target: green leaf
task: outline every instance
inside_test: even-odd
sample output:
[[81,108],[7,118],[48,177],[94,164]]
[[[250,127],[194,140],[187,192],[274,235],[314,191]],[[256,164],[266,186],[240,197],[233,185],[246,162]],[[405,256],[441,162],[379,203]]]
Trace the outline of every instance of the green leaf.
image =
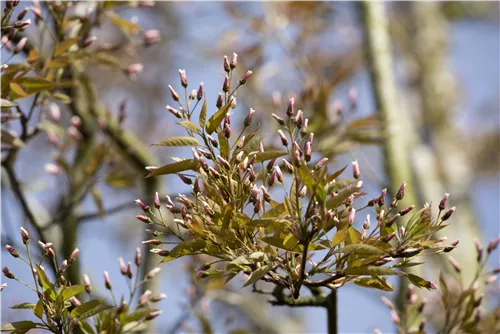
[[332,241],[332,246],[335,247],[341,244],[345,239],[347,235],[348,227],[349,226],[345,226],[345,227],[337,231],[334,235]]
[[139,321],[141,320],[147,315],[151,312],[155,310],[154,309],[148,308],[141,308],[136,311],[131,313],[126,316],[124,322],[123,320],[122,325],[133,322]]
[[231,106],[232,101],[229,101],[229,102],[218,110],[211,116],[206,125],[206,130],[208,134],[212,134],[223,120]]
[[11,309],[33,309],[35,306],[35,304],[31,303],[24,302],[26,303],[22,303],[14,305],[15,306],[10,306]]
[[323,203],[326,199],[326,194],[322,180],[318,180],[308,167],[305,165],[301,165],[298,169],[298,173],[302,181],[309,191],[314,192],[315,196],[319,203]]
[[80,319],[84,319],[88,317],[92,316],[108,308],[113,307],[110,305],[103,305],[105,299],[100,299],[102,300],[92,300],[85,303],[75,308],[71,311],[71,316],[74,318],[78,317]]
[[432,288],[432,283],[416,275],[412,274],[407,274],[408,279],[416,286],[421,288],[425,288],[429,290],[433,289]]
[[282,151],[266,151],[264,152],[260,152],[256,154],[256,163],[263,162],[269,160],[287,155],[289,153]]
[[88,334],[94,334],[96,333],[94,329],[87,321],[83,320],[81,321],[79,321],[79,326],[83,333]]
[[55,87],[54,83],[44,78],[40,77],[24,77],[19,80],[18,81],[19,84],[26,88],[29,94],[40,92],[45,90],[49,90]]
[[195,146],[200,145],[200,142],[195,138],[188,136],[181,136],[177,137],[169,137],[164,139],[159,142],[153,144],[150,146],[177,146],[175,147],[182,146]]
[[303,246],[298,244],[298,240],[292,235],[291,236],[289,235],[286,243],[284,239],[276,236],[270,237],[264,237],[263,236],[262,241],[267,243],[272,246],[282,249],[297,253],[301,253],[303,249]]
[[2,129],[0,129],[0,143],[6,144],[11,146],[15,148],[19,148],[24,147],[24,142],[18,137],[13,135],[13,134],[6,130]]
[[279,204],[275,206],[271,209],[267,211],[266,212],[262,217],[263,219],[270,218],[275,218],[279,216],[285,212],[286,210],[285,205],[282,203]]
[[34,313],[38,318],[43,320],[43,301],[41,298],[37,303],[34,309],[33,310]]
[[248,286],[256,282],[262,278],[273,268],[273,265],[274,264],[270,263],[266,265],[259,268],[251,273],[251,274],[243,286],[244,287]]
[[171,250],[169,255],[168,256],[164,258],[162,262],[168,262],[176,258],[191,254],[196,252],[202,249],[206,246],[206,241],[202,240],[191,240],[179,244]]
[[113,12],[111,11],[107,11],[106,14],[109,20],[119,28],[129,37],[137,33],[141,30],[139,26],[134,23],[131,22],[122,18]]
[[400,271],[390,268],[386,267],[374,266],[364,266],[360,267],[349,267],[344,270],[344,274],[347,275],[384,275],[382,276],[389,275],[400,275],[404,274]]
[[18,106],[18,104],[14,102],[5,99],[1,99],[0,101],[0,105],[2,109],[6,108],[10,108]]
[[203,128],[204,128],[206,124],[207,105],[207,102],[205,98],[200,112],[199,121],[199,123],[202,129]]
[[76,38],[67,38],[69,39],[65,39],[60,43],[57,46],[54,50],[54,56],[57,57],[63,55],[71,46],[75,45],[78,41],[78,39]]
[[347,164],[346,166],[341,169],[338,170],[329,176],[328,175],[327,182],[332,182],[334,180],[343,173],[348,166]]
[[146,178],[148,178],[154,176],[169,174],[175,173],[187,170],[194,169],[198,168],[199,162],[195,160],[191,159],[187,159],[189,160],[185,160],[166,165],[161,167],[147,175]]
[[31,321],[16,321],[18,322],[14,322],[8,323],[6,324],[1,327],[1,331],[13,331],[17,334],[17,333],[21,334],[26,332],[31,329],[36,328],[37,324]]
[[446,310],[449,306],[450,301],[449,298],[449,291],[448,286],[444,277],[443,273],[441,272],[439,276],[439,283],[441,295],[441,299]]
[[62,93],[58,92],[53,94],[52,93],[52,97],[60,101],[65,104],[70,104],[72,102],[72,98],[67,95],[66,95]]
[[357,243],[358,244],[354,244],[346,245],[346,246],[335,251],[337,253],[351,254],[360,255],[386,255],[388,254],[384,251],[376,247],[367,244]]
[[385,291],[394,291],[394,286],[385,278],[380,277],[374,278],[366,277],[362,277],[354,280],[354,283],[357,285],[369,288],[373,288]]
[[335,196],[326,201],[326,205],[327,209],[335,209],[339,207],[350,195],[360,190],[359,189],[356,185],[357,184],[353,184],[349,189],[345,189],[340,192]]
[[73,286],[65,287],[64,287],[61,293],[62,299],[64,301],[74,296],[75,296],[81,292],[85,289],[85,286],[83,285],[71,285]]
[[51,283],[43,269],[37,264],[36,265],[36,271],[37,275],[40,279],[41,280],[44,291],[49,290],[50,294],[49,293],[50,298],[55,299],[56,295],[54,287],[54,284]]
[[198,133],[200,129],[199,128],[196,124],[188,120],[184,120],[177,123],[176,124],[180,125],[189,130],[195,133]]

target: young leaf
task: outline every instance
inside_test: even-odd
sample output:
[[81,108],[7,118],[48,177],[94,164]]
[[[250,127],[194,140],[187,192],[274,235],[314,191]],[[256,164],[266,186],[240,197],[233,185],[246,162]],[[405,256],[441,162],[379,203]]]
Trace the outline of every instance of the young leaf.
[[31,303],[24,302],[26,303],[22,303],[14,305],[15,306],[10,306],[11,309],[33,309],[35,306],[35,304]]
[[199,127],[194,123],[188,120],[184,120],[177,123],[176,124],[180,125],[187,129],[188,130],[193,131],[191,132],[198,133],[199,131]]
[[154,176],[169,174],[175,173],[187,170],[194,169],[198,168],[199,163],[195,160],[191,159],[188,159],[163,166],[152,172],[147,175],[146,178],[148,178]]
[[34,313],[38,318],[43,320],[43,301],[41,298],[37,303],[34,309],[33,310]]
[[206,130],[208,134],[212,134],[223,120],[231,106],[231,101],[225,105],[215,112],[215,114],[211,116],[206,125]]
[[244,287],[248,286],[256,282],[262,278],[273,268],[273,265],[274,264],[270,263],[265,266],[259,268],[251,273],[251,274],[243,286]]
[[361,255],[386,255],[388,254],[384,251],[371,245],[358,243],[356,244],[351,244],[339,249],[334,252],[339,253],[350,254]]
[[71,46],[76,44],[78,41],[78,39],[76,38],[67,38],[69,39],[65,39],[60,43],[57,46],[54,50],[54,56],[56,57],[60,56],[66,52]]
[[74,296],[75,296],[81,292],[85,289],[85,286],[83,285],[71,285],[73,286],[65,287],[64,287],[61,293],[62,299],[64,301]]
[[21,334],[25,333],[31,329],[36,328],[37,324],[37,323],[30,321],[18,321],[16,322],[7,323],[1,327],[1,331],[11,331],[16,333],[17,334]]
[[328,175],[327,182],[331,182],[332,181],[342,174],[348,166],[347,164],[346,166],[341,169],[338,170],[329,176]]
[[[104,303],[105,299],[100,299],[102,300],[91,300],[75,308],[71,311],[71,316],[74,318],[78,317],[80,320],[98,313],[90,314],[89,312],[97,308]],[[104,305],[102,306],[107,306],[112,307],[111,305]]]
[[188,136],[183,136],[181,137],[169,137],[151,145],[152,146],[196,146],[200,144],[198,140],[195,138]]
[[432,283],[416,275],[412,274],[408,274],[407,276],[410,281],[416,286],[421,288],[432,289]]
[[55,299],[56,294],[55,293],[54,284],[51,283],[43,269],[37,264],[36,265],[36,271],[37,275],[40,279],[41,280],[44,291],[49,290],[50,294],[49,293],[50,298]]
[[355,267],[347,268],[344,270],[344,274],[347,275],[384,275],[382,276],[389,275],[402,275],[403,273],[394,269],[386,267],[372,266],[365,266],[361,267]]
[[265,161],[280,157],[287,155],[289,153],[282,151],[264,151],[266,152],[261,152],[256,154],[256,163]]
[[335,247],[342,243],[345,239],[347,235],[348,228],[346,225],[345,227],[337,231],[334,235],[332,241],[333,247]]
[[199,123],[202,129],[205,127],[206,121],[207,106],[207,102],[205,98],[200,112],[199,121]]
[[386,278],[380,277],[375,278],[367,277],[362,277],[354,280],[354,283],[357,285],[370,288],[373,288],[385,291],[394,291],[394,287]]

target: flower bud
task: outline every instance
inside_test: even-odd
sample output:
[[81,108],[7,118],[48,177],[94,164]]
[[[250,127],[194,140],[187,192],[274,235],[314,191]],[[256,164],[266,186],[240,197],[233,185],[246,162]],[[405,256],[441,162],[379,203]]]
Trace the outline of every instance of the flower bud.
[[159,316],[163,311],[161,310],[156,310],[158,311],[153,311],[147,314],[145,318],[146,321],[149,321]]
[[142,215],[137,215],[136,218],[137,219],[141,221],[142,222],[146,223],[151,224],[153,223],[151,219],[149,217]]
[[91,36],[87,38],[83,41],[82,46],[82,48],[86,48],[93,44],[97,39],[97,37],[95,36]]
[[20,231],[23,241],[24,244],[28,244],[29,242],[30,237],[29,234],[24,227],[20,227]]
[[109,290],[113,289],[112,288],[112,285],[109,277],[109,273],[106,271],[104,271],[105,285],[105,287]]
[[397,325],[400,323],[400,318],[397,312],[398,311],[392,310],[390,314],[391,314],[391,318],[393,322]]
[[139,74],[143,71],[144,67],[143,65],[139,63],[135,63],[128,66],[125,70],[126,75],[132,80],[136,79]]
[[279,135],[281,139],[282,144],[284,145],[282,146],[288,146],[288,141],[282,130],[278,130]]
[[134,257],[135,264],[138,268],[141,265],[142,261],[142,257],[140,248],[136,248],[135,259]]
[[298,194],[299,199],[300,198],[302,198],[306,195],[307,191],[307,186],[304,185],[300,190]]
[[288,117],[290,117],[294,115],[294,98],[291,98],[289,101],[289,105],[288,105],[286,113]]
[[386,227],[388,227],[392,226],[397,219],[401,216],[399,212],[398,214],[397,214],[392,217],[391,218],[386,224]]
[[152,294],[151,290],[147,290],[139,297],[139,301],[138,303],[139,305],[143,305],[148,302],[149,299]]
[[402,216],[403,216],[407,214],[408,213],[413,210],[414,206],[415,205],[412,205],[404,209],[403,209],[398,213]]
[[440,220],[445,221],[449,219],[454,212],[456,208],[454,207],[453,207],[447,211]]
[[144,39],[146,46],[150,46],[159,42],[161,37],[159,31],[155,29],[151,29],[144,32]]
[[259,200],[257,200],[254,205],[254,213],[257,214],[261,211],[262,205],[261,201]]
[[156,267],[154,268],[148,273],[146,277],[148,278],[146,279],[151,279],[155,277],[161,270],[161,268],[160,267]]
[[164,256],[168,256],[170,253],[171,252],[165,249],[154,248],[150,250],[150,252],[155,254],[157,255]]
[[229,61],[227,55],[225,55],[223,60],[223,64],[225,72],[229,73],[230,71],[230,66]]
[[439,206],[439,210],[441,211],[445,209],[446,207],[447,202],[449,197],[449,193],[445,193],[443,199],[440,201]]
[[143,241],[142,240],[142,244],[149,245],[160,245],[162,244],[161,240],[157,239],[151,239]]
[[490,254],[497,248],[500,242],[500,237],[497,238],[489,243],[487,249],[487,253]]
[[278,181],[283,184],[284,182],[284,178],[281,170],[279,166],[277,165],[275,166],[276,176]]
[[19,257],[19,253],[10,245],[6,245],[6,249],[14,258],[18,258]]
[[169,90],[174,101],[179,101],[180,99],[179,95],[178,94],[173,88],[171,85],[168,85]]
[[10,279],[14,279],[15,277],[15,276],[10,270],[8,267],[3,267],[2,271],[5,276]]
[[176,117],[180,119],[182,118],[182,115],[180,111],[176,109],[171,107],[172,106],[167,105],[166,108],[168,111]]
[[355,179],[359,179],[360,177],[360,170],[359,165],[357,160],[353,161],[352,160],[351,166],[352,164],[352,170],[353,176]]
[[311,146],[311,142],[307,141],[306,142],[304,146],[304,158],[306,162],[309,162],[311,160],[312,150]]
[[383,206],[385,202],[385,198],[387,191],[387,190],[385,187],[382,191],[381,195],[378,198],[378,204],[379,206]]
[[270,175],[268,181],[268,186],[271,187],[273,186],[276,180],[276,170],[274,169]]
[[383,296],[382,295],[381,299],[383,303],[391,309],[394,310],[396,308],[392,301],[390,301],[387,297]]
[[293,165],[286,160],[287,159],[282,159],[285,166],[290,173],[293,173],[294,169]]
[[122,257],[121,256],[118,260],[119,262],[120,270],[121,274],[125,276],[126,274],[127,276],[127,268],[125,263]]
[[240,82],[240,85],[244,85],[250,76],[252,76],[253,72],[249,70],[240,78],[239,84]]
[[77,248],[75,248],[73,252],[71,254],[69,258],[69,263],[73,263],[75,261],[79,254],[79,249]]
[[279,124],[279,125],[284,126],[285,124],[284,120],[280,117],[273,113],[272,116]]
[[398,200],[402,200],[404,198],[405,192],[406,182],[403,182],[398,191],[396,195],[396,199]]
[[216,102],[216,107],[220,109],[222,107],[223,103],[223,95],[220,91]]
[[26,8],[22,10],[19,14],[17,18],[18,21],[22,21],[29,10],[29,9],[27,6]]
[[185,70],[183,70],[179,69],[179,73],[181,84],[185,89],[188,85],[188,82]]
[[237,65],[237,56],[239,56],[235,53],[234,52],[230,63],[230,67],[231,69],[235,69]]
[[160,294],[152,297],[151,296],[151,301],[153,302],[157,302],[162,300],[168,297],[167,296],[167,295],[163,293]]
[[29,19],[25,21],[19,21],[14,23],[13,27],[17,29],[23,30],[31,24],[31,19]]
[[202,81],[199,86],[199,88],[197,92],[197,100],[199,101],[203,98],[204,92],[204,84]]
[[92,286],[88,275],[86,274],[84,274],[83,277],[83,279],[85,287],[86,292],[90,294],[92,290]]
[[358,100],[358,94],[357,90],[353,87],[349,90],[348,94],[348,98],[352,108],[354,108],[357,106]]
[[317,170],[321,169],[328,160],[328,158],[323,158],[315,164],[314,169]]
[[228,75],[226,75],[223,83],[222,90],[223,92],[227,93],[229,92],[230,80]]
[[244,125],[247,126],[249,126],[251,123],[252,117],[255,112],[255,109],[251,108],[250,109],[250,110],[247,116],[244,121]]
[[150,208],[149,206],[143,203],[140,199],[136,199],[135,202],[144,212],[149,212]]
[[448,260],[454,269],[457,273],[460,273],[462,269],[461,268],[457,261],[451,256],[450,257],[449,255]]
[[68,261],[66,260],[64,260],[61,265],[59,269],[58,270],[59,273],[61,273],[65,271],[68,267]]
[[350,225],[352,225],[354,223],[355,215],[356,210],[353,208],[351,208],[349,212],[348,219],[349,226]]
[[370,223],[370,216],[371,215],[367,214],[366,219],[363,225],[363,229],[367,230],[369,229],[371,224]]
[[482,259],[483,247],[482,245],[477,238],[476,240],[475,238],[474,243],[476,249],[477,257],[477,261],[478,263],[481,262]]
[[295,121],[297,128],[301,129],[304,123],[304,119],[302,110],[298,110],[297,115],[295,117]]

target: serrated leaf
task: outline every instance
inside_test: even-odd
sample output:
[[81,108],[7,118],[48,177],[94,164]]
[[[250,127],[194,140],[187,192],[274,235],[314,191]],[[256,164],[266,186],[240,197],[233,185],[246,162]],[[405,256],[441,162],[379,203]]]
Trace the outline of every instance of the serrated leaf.
[[206,122],[207,106],[207,102],[205,98],[200,112],[199,121],[199,123],[202,129],[205,128]]
[[180,125],[187,129],[188,130],[193,131],[191,132],[198,133],[199,131],[199,127],[194,123],[188,120],[184,120],[177,123],[176,124]]
[[188,136],[177,136],[173,137],[169,137],[151,145],[152,146],[172,146],[176,147],[181,146],[196,146],[200,144],[198,140],[198,139]]
[[54,56],[57,57],[63,55],[71,46],[75,45],[78,41],[78,39],[76,38],[67,38],[69,39],[65,39],[60,43],[57,46],[54,50]]
[[14,322],[8,323],[1,327],[1,331],[15,331],[16,334],[19,333],[19,334],[24,333],[31,329],[36,328],[37,324],[35,322],[29,321],[18,321]]
[[161,167],[147,175],[146,178],[148,178],[154,176],[169,174],[175,173],[192,169],[196,169],[199,165],[198,161],[191,159],[187,159],[189,160],[185,160],[166,165]]
[[24,302],[26,303],[22,303],[14,305],[15,306],[10,306],[11,309],[33,309],[35,306],[35,304],[31,303]]
[[354,280],[354,283],[357,285],[369,288],[373,288],[385,291],[394,291],[394,286],[385,278],[381,277],[373,278],[366,277],[362,277]]
[[260,152],[256,154],[256,158],[255,162],[258,163],[258,162],[262,162],[287,155],[289,153],[282,151],[266,151],[264,152]]
[[231,101],[225,105],[223,106],[212,115],[208,121],[206,125],[206,130],[208,134],[212,134],[223,120],[225,117],[231,106]]
[[18,106],[18,104],[14,102],[5,99],[1,99],[0,101],[1,103],[0,105],[2,109],[6,108],[10,108]]
[[270,263],[266,265],[259,268],[251,273],[251,274],[243,286],[244,287],[248,286],[256,282],[262,278],[273,268],[273,265],[274,264]]

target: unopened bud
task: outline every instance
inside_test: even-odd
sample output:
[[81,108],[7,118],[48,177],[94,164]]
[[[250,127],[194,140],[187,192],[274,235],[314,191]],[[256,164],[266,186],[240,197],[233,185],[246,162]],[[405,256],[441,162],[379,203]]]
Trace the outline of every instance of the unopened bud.
[[312,151],[311,144],[308,140],[304,145],[304,158],[306,162],[308,162],[310,161],[312,156]]
[[489,243],[487,249],[487,253],[490,254],[497,248],[500,242],[500,237],[497,238]]
[[18,258],[19,257],[19,253],[10,245],[6,245],[6,249],[14,258]]
[[252,76],[253,72],[249,70],[250,71],[248,71],[241,77],[239,83],[241,84],[239,85],[244,85],[247,81],[250,76]]
[[188,85],[188,82],[185,70],[183,70],[179,69],[179,73],[181,84],[185,89]]
[[125,263],[122,257],[121,256],[118,260],[119,262],[120,270],[121,274],[125,276],[126,274],[127,276],[127,268]]
[[169,90],[174,101],[179,101],[180,99],[179,95],[178,94],[173,88],[171,85],[168,85]]
[[148,278],[146,279],[151,279],[155,277],[161,270],[161,268],[160,267],[156,267],[154,268],[148,273],[146,277]]
[[350,212],[349,210],[348,221],[349,225],[352,225],[354,223],[355,215],[356,210],[353,208],[351,208]]
[[229,61],[227,56],[225,55],[223,59],[223,65],[224,69],[228,74],[230,71],[230,66]]
[[244,121],[244,125],[247,126],[249,126],[251,123],[252,118],[254,113],[255,113],[255,110],[251,108],[250,109],[250,110],[247,116]]
[[447,202],[449,197],[449,193],[445,193],[443,199],[440,201],[439,208],[440,211],[444,210],[446,207]]
[[146,315],[145,320],[148,321],[149,321],[159,316],[163,311],[161,310],[156,310],[158,311],[153,311]]
[[69,258],[69,263],[71,263],[75,261],[79,254],[79,249],[77,248],[75,248],[73,252],[71,254]]
[[294,115],[294,98],[292,98],[289,100],[289,104],[287,108],[286,115],[287,113],[288,117],[290,117]]
[[278,130],[279,135],[282,143],[284,147],[285,146],[288,146],[288,141],[282,130]]
[[199,101],[203,98],[204,92],[204,84],[205,83],[201,82],[198,89],[196,96],[197,100]]
[[29,242],[30,237],[29,234],[24,227],[20,227],[20,233],[22,237],[23,241],[24,244],[28,244]]
[[142,257],[140,248],[136,248],[136,251],[134,259],[135,263],[135,265],[139,267],[141,265],[142,261]]
[[221,92],[220,91],[217,99],[216,102],[216,107],[220,109],[222,107],[223,103],[223,96]]
[[92,286],[88,275],[86,274],[84,274],[83,277],[85,287],[85,291],[90,294],[92,290]]
[[87,38],[86,38],[83,43],[82,46],[84,48],[88,47],[94,43],[97,39],[97,37],[95,36],[91,36]]
[[149,212],[150,208],[149,206],[143,203],[140,199],[136,199],[135,202],[144,212]]
[[230,67],[231,69],[235,69],[237,65],[237,56],[239,56],[235,53],[233,53],[232,58],[230,63]]
[[159,31],[155,29],[151,29],[144,32],[144,40],[146,45],[149,46],[150,46],[159,42],[161,37]]
[[461,272],[461,268],[457,261],[451,256],[449,256],[448,259],[450,263],[456,272],[459,273]]
[[317,170],[321,169],[328,160],[328,158],[323,158],[315,164],[314,169]]
[[402,200],[404,198],[405,192],[406,182],[403,182],[403,183],[400,187],[396,195],[396,199],[398,200]]
[[453,207],[450,209],[443,215],[442,220],[443,221],[445,221],[449,219],[454,212],[456,208],[454,207]]
[[64,260],[61,265],[59,269],[58,270],[59,273],[61,273],[65,271],[68,267],[68,261],[66,260]]
[[304,119],[302,110],[298,110],[297,115],[295,117],[295,121],[296,125],[299,129],[302,128],[302,127],[304,123]]
[[15,22],[13,26],[14,28],[23,30],[31,24],[31,19],[29,19],[25,21],[21,21]]
[[104,271],[105,285],[105,287],[109,290],[113,289],[112,288],[112,285],[109,277],[109,273],[106,271]]
[[125,70],[126,75],[131,79],[133,80],[136,79],[139,74],[143,71],[144,67],[143,65],[139,63],[135,63],[128,66]]
[[284,120],[280,117],[273,113],[272,116],[279,124],[279,125],[284,126],[285,124]]
[[352,165],[352,170],[353,176],[355,179],[359,179],[360,177],[360,170],[359,165],[357,160],[356,160],[351,163]]
[[389,227],[393,225],[394,223],[401,215],[399,212],[398,214],[397,214],[392,217],[391,218],[386,224],[386,227]]
[[285,166],[290,173],[293,173],[294,169],[293,165],[286,160],[287,159],[282,159]]
[[8,267],[3,267],[2,271],[5,276],[10,279],[14,279],[15,277],[15,276],[10,270]]
[[415,205],[412,205],[408,207],[399,211],[399,214],[402,216],[406,215],[408,213],[413,210],[414,206]]
[[363,229],[368,230],[370,227],[370,216],[368,213],[365,221],[363,225]]
[[176,109],[171,107],[172,106],[167,105],[166,108],[168,111],[176,117],[180,119],[182,118],[182,115],[180,111]]

